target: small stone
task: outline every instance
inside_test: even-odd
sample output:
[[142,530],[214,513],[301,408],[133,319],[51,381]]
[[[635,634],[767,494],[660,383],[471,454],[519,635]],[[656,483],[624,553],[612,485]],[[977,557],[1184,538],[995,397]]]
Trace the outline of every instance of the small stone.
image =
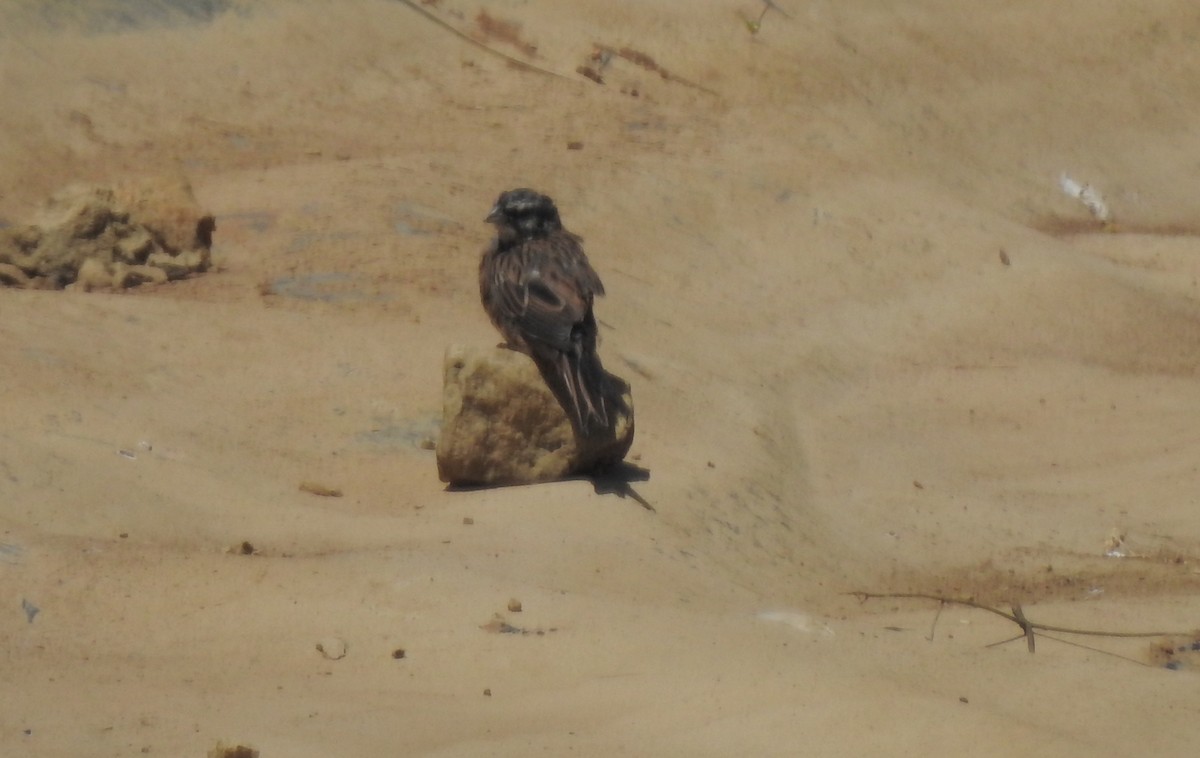
[[259,758],[259,751],[251,747],[239,744],[234,746],[227,746],[219,741],[216,746],[208,751],[208,758]]
[[[119,289],[125,289],[145,283],[160,284],[168,281],[168,276],[162,269],[147,265],[127,265],[120,262],[113,265],[112,286]],[[84,264],[90,263],[91,259]]]
[[462,521],[463,525],[474,525],[474,519],[471,517],[464,517]]
[[406,658],[406,650],[402,648],[398,648],[392,651],[392,658],[397,660]]
[[129,235],[117,241],[114,252],[118,260],[128,264],[139,265],[145,261],[152,251],[154,246],[153,237],[146,229],[136,229]]
[[343,493],[341,489],[329,487],[317,482],[311,481],[305,481],[300,483],[299,490],[322,497],[342,497]]
[[522,612],[522,605],[521,601],[515,598],[513,598],[508,601],[507,607],[508,611],[516,613]]
[[247,541],[244,541],[239,544],[233,546],[228,549],[227,552],[233,554],[250,556],[255,554],[257,552],[257,548]]
[[483,695],[487,697],[491,697],[492,695],[490,688],[485,688],[483,691]]
[[153,252],[147,260],[147,264],[162,270],[168,278],[172,280],[184,278],[193,273],[206,271],[211,263],[211,255],[206,248],[179,252],[174,255],[164,252]]
[[30,279],[18,266],[8,263],[0,263],[0,285],[24,288],[30,285]]
[[98,258],[87,258],[80,263],[75,281],[83,291],[91,291],[95,289],[106,289],[114,285],[114,275],[109,271],[109,267]]

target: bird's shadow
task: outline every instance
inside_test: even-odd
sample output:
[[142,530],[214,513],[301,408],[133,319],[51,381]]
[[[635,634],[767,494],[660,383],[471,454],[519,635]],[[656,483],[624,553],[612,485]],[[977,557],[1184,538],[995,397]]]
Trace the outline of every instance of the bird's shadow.
[[627,497],[633,500],[650,512],[657,512],[652,504],[646,500],[632,487],[631,483],[649,481],[651,470],[623,461],[616,463],[573,478],[578,479],[585,479],[593,485],[596,494],[601,495],[614,494],[623,499]]
[[[624,461],[597,468],[592,471],[565,477],[554,481],[587,481],[591,483],[597,495],[616,495],[623,499],[629,497],[649,512],[657,512],[652,504],[641,496],[632,486],[631,482],[641,482],[650,480],[650,470]],[[446,488],[446,492],[466,492],[513,487],[532,486],[548,482],[538,483],[490,484],[449,484]]]

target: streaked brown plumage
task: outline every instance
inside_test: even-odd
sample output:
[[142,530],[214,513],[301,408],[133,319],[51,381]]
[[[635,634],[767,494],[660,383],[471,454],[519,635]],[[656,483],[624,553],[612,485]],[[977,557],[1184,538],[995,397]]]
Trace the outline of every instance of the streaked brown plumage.
[[553,201],[547,196],[522,188],[502,193],[486,220],[496,226],[497,235],[482,257],[480,268],[480,293],[485,310],[510,347],[530,354],[564,407],[578,432],[585,435],[608,426],[609,420],[605,402],[606,375],[596,352],[597,327],[593,311],[594,296],[605,294],[603,286],[584,253],[580,238],[564,229]]

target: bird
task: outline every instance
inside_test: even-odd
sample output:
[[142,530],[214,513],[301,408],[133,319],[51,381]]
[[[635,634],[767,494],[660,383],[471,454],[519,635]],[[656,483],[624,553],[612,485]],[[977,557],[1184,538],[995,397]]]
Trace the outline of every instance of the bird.
[[479,271],[480,295],[485,312],[506,341],[508,347],[530,355],[567,413],[576,431],[585,436],[609,426],[609,415],[605,400],[606,376],[597,352],[597,324],[593,310],[594,298],[605,294],[604,286],[583,250],[582,239],[564,228],[553,199],[527,187],[502,192],[484,221],[494,225],[497,233],[482,255]]

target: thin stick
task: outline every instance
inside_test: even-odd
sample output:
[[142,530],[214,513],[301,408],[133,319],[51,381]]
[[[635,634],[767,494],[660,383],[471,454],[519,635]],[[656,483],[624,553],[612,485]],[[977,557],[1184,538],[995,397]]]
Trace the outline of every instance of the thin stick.
[[[1047,634],[1042,634],[1045,638],[1059,643],[1080,648],[1092,652],[1106,655],[1134,663],[1146,667],[1155,667],[1143,661],[1113,652],[1076,642],[1052,636]],[[1014,637],[991,643],[984,647],[988,648],[998,647],[1024,638],[1027,636],[1023,633]]]
[[1043,637],[1064,644],[1081,648],[1093,652],[1111,656],[1147,667],[1153,668],[1153,665],[1140,660],[1080,643],[1043,634]]
[[930,633],[926,639],[931,642],[933,641],[937,624],[941,614],[945,606],[945,603],[939,603],[938,609],[931,626]]
[[775,10],[788,19],[792,19],[792,16],[783,9],[772,0],[764,0],[765,6]]
[[[1081,629],[1034,623],[1025,618],[1022,611],[1019,617],[1016,613],[1010,613],[982,604],[970,599],[952,598],[926,593],[873,593],[861,591],[855,591],[847,594],[857,597],[863,602],[870,599],[920,599],[936,601],[943,604],[948,603],[970,607],[989,612],[1011,621],[1022,628],[1024,636],[1029,636],[1033,630],[1089,636],[1096,636],[1118,638],[1141,638],[1188,635],[1193,632],[1167,631],[1125,632],[1113,632]],[[1019,606],[1014,606],[1014,611],[1019,611]]]
[[1027,640],[1028,650],[1031,654],[1035,652],[1035,644],[1033,626],[1025,616],[1020,604],[1014,603],[1011,607],[1014,620],[1020,625]]
[[1015,637],[1010,637],[1007,639],[1001,639],[1000,642],[991,642],[985,645],[984,648],[997,648],[1002,645],[1006,645],[1011,642],[1015,642],[1019,639],[1025,639],[1025,632],[1022,632]]
[[1023,638],[1027,635],[1023,632],[1022,633],[1010,638],[985,645],[986,648],[998,647]]

